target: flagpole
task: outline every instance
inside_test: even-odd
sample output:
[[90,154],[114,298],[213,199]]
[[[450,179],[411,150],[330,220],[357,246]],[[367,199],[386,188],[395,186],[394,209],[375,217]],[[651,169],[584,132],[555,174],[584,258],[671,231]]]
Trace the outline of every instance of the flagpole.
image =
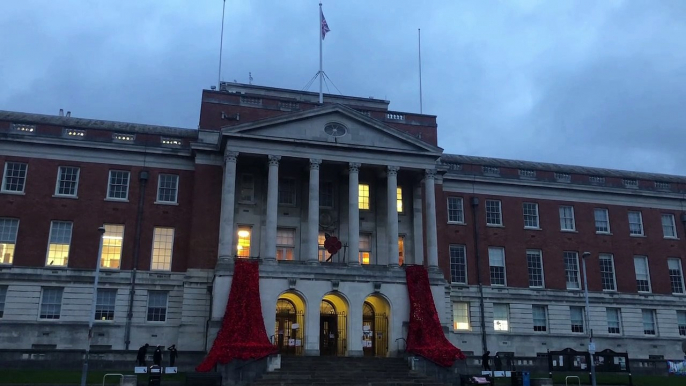
[[221,32],[220,43],[219,63],[218,78],[218,82],[217,86],[220,91],[221,91],[221,82],[222,62],[223,40],[224,23],[224,19],[225,9],[226,0],[223,1],[222,22]]
[[419,88],[420,110],[420,114],[423,114],[423,110],[422,91],[422,71],[421,64],[422,66],[421,57],[421,29],[418,29],[418,37],[419,65]]
[[322,3],[319,3],[319,8],[320,12],[319,17],[319,32],[320,36],[319,43],[319,74],[318,72],[320,82],[319,89],[319,103],[323,105],[323,63],[322,46],[323,36],[322,38],[323,33],[322,18],[323,13],[322,10]]

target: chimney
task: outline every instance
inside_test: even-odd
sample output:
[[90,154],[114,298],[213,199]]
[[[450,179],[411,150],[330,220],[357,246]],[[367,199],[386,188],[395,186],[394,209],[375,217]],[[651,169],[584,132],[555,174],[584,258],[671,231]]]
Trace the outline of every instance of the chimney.
[[64,116],[64,111],[61,107],[59,111],[59,116]]
[[66,116],[66,117],[70,117],[71,116],[71,112],[69,111],[67,111]]

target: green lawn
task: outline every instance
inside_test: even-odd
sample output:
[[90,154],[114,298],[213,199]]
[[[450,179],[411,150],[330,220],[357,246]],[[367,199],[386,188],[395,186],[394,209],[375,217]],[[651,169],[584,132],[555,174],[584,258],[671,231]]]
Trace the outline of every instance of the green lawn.
[[[79,385],[81,378],[81,371],[61,370],[0,370],[0,384],[68,384]],[[132,372],[110,371],[89,371],[87,382],[89,384],[97,384],[102,385],[104,375],[108,373],[127,374],[133,374]],[[163,380],[171,381],[177,383],[183,383],[185,380],[185,374],[171,374],[167,375],[163,375]],[[108,377],[107,384],[119,384],[119,377]],[[147,380],[147,375],[138,374],[138,380]]]
[[[674,376],[670,377],[662,376],[633,376],[633,386],[682,386],[686,385],[686,377],[680,377]],[[629,385],[629,379],[627,375],[603,374],[597,374],[597,385]],[[553,378],[555,385],[565,385],[565,374],[554,374]],[[496,380],[496,386],[510,386],[512,381],[508,378],[500,378]],[[590,385],[590,377],[587,375],[579,375],[582,385]],[[534,374],[533,378],[548,378],[548,374]],[[576,381],[570,381],[570,385],[576,385]]]

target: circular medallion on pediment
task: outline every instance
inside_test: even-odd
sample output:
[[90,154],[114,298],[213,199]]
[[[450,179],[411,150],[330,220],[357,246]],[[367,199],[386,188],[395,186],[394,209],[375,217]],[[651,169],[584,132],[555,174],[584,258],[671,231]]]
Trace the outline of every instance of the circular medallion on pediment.
[[324,128],[325,133],[333,137],[340,137],[344,136],[347,132],[347,127],[342,124],[335,122],[330,122],[332,123],[327,123]]

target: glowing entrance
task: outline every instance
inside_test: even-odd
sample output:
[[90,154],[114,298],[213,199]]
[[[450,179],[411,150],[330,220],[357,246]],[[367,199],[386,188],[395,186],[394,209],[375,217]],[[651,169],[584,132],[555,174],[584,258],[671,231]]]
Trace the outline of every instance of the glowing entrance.
[[275,333],[273,337],[273,344],[278,347],[280,353],[284,355],[302,355],[304,344],[304,303],[300,297],[293,293],[284,293],[279,298],[276,305],[276,314]]
[[335,294],[328,294],[323,299],[320,306],[320,355],[325,356],[345,356],[347,349],[347,304],[344,299]]
[[365,301],[363,307],[363,341],[362,341],[364,356],[373,356],[384,357],[388,355],[388,344],[389,340],[388,317],[390,309],[387,301],[382,297],[375,295],[370,295]]

